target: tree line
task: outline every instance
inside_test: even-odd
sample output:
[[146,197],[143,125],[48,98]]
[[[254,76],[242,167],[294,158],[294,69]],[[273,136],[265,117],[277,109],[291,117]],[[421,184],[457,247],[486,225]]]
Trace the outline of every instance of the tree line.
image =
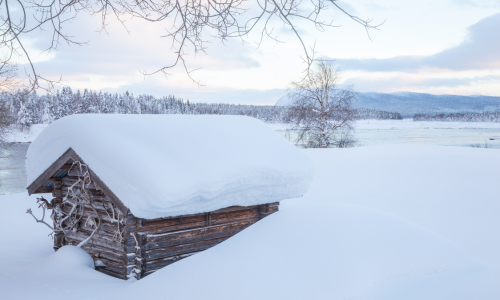
[[473,112],[469,112],[467,113],[462,113],[440,114],[433,115],[423,114],[415,114],[413,118],[414,121],[429,121],[452,122],[500,122],[500,112],[479,112],[481,113]]
[[[60,91],[50,94],[39,95],[35,92],[18,91],[13,93],[0,93],[0,101],[7,109],[7,122],[27,128],[34,124],[48,124],[65,116],[84,113],[109,114],[188,114],[241,115],[253,117],[268,123],[291,123],[291,118],[289,112],[289,107],[277,106],[251,105],[216,103],[194,103],[171,95],[159,98],[149,95],[143,95],[135,96],[131,93],[112,93],[91,91],[86,89],[82,92],[78,89],[75,93],[70,87],[65,87]],[[401,114],[367,109],[356,109],[356,115],[358,119],[401,119]]]

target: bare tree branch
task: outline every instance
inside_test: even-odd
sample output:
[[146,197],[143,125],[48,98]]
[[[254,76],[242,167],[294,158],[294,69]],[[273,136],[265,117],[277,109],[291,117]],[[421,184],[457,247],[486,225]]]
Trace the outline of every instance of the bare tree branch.
[[[37,88],[44,88],[50,91],[57,84],[61,84],[61,79],[54,80],[45,77],[38,73],[31,57],[25,46],[25,36],[36,31],[48,31],[51,37],[47,42],[48,46],[43,50],[49,53],[57,50],[61,43],[69,45],[85,45],[89,41],[81,41],[66,30],[66,25],[81,15],[99,15],[101,31],[106,31],[108,24],[108,18],[114,18],[128,31],[126,21],[132,17],[148,22],[168,24],[170,28],[163,37],[168,39],[175,54],[172,63],[161,66],[155,70],[140,72],[145,76],[161,73],[168,77],[168,70],[180,64],[193,83],[200,85],[200,81],[193,78],[192,73],[197,70],[189,68],[187,64],[187,57],[206,51],[209,36],[223,43],[230,38],[248,39],[251,32],[258,31],[260,38],[256,45],[261,45],[264,35],[279,43],[278,37],[273,32],[276,21],[293,31],[297,39],[302,46],[304,55],[303,59],[308,69],[314,62],[314,49],[305,43],[297,28],[300,20],[313,24],[318,31],[324,31],[328,27],[334,27],[333,20],[324,13],[329,7],[333,7],[349,17],[350,19],[364,27],[368,34],[370,29],[378,29],[381,24],[373,25],[370,19],[365,20],[351,14],[334,0],[313,0],[306,2],[299,0],[254,0],[258,6],[252,7],[252,3],[244,0],[73,0],[0,0],[0,47],[9,51],[19,57],[23,57],[28,61],[29,69],[26,75],[29,80],[30,90]],[[8,63],[14,58],[11,54]]]

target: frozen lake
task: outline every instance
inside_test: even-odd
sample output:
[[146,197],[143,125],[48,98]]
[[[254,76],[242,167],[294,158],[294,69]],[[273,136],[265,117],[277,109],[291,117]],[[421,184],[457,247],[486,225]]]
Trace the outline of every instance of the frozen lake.
[[[358,141],[360,146],[366,146],[390,144],[413,144],[470,147],[471,144],[480,144],[482,147],[486,141],[489,147],[500,149],[500,124],[496,123],[478,124],[479,123],[458,124],[454,123],[438,122],[418,123],[407,121],[359,121],[355,136]],[[24,162],[26,153],[30,144],[26,142],[14,143],[12,149],[0,156],[0,194],[6,194],[26,192],[26,183],[27,177]],[[285,132],[282,125],[271,125],[277,132],[285,136]],[[476,126],[484,128],[463,128]],[[26,137],[26,140],[34,138],[34,137]]]
[[[486,142],[490,148],[500,148],[500,129],[432,129],[434,128],[424,129],[420,128],[414,129],[402,128],[388,129],[384,128],[370,129],[362,128],[356,130],[355,137],[358,141],[359,146],[385,145],[388,144],[413,144],[430,145],[453,146],[462,146],[469,147],[473,144],[480,144],[483,148]],[[283,136],[294,143],[293,135],[288,134],[283,130],[276,130]]]

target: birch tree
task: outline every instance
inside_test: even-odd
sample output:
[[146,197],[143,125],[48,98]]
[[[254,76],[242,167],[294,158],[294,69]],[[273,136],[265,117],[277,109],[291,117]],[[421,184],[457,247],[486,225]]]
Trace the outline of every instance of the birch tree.
[[356,112],[352,107],[352,102],[356,99],[356,94],[351,86],[345,87],[339,87],[340,74],[335,66],[332,62],[324,61],[319,61],[314,68],[310,71],[309,75],[299,82],[293,82],[291,88],[288,93],[288,97],[291,101],[291,105],[289,110],[291,125],[289,129],[298,134],[297,143],[309,148],[349,147],[354,144],[353,134],[355,130],[353,126],[356,119]]

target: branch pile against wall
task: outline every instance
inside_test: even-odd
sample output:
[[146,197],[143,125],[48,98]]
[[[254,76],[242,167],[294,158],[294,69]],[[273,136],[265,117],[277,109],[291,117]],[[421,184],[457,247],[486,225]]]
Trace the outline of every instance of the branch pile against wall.
[[[56,250],[64,245],[74,245],[83,249],[107,268],[103,272],[116,277],[123,278],[125,273],[123,262],[125,238],[125,233],[127,217],[118,207],[108,200],[98,186],[93,182],[89,171],[86,165],[76,161],[71,164],[67,176],[60,178],[54,178],[54,197],[50,202],[42,197],[38,199],[39,206],[43,211],[42,219],[37,219],[30,208],[27,212],[33,216],[37,222],[44,224],[53,230],[54,248]],[[45,213],[47,209],[52,211],[51,215],[53,226],[44,221]]]

